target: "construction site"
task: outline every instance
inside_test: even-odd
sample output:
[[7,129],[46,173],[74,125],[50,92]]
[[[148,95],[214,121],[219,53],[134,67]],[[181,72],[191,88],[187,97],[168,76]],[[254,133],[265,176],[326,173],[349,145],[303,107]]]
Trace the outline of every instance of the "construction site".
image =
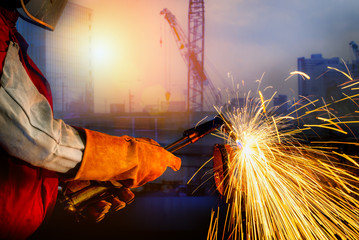
[[[244,172],[253,174],[236,187],[236,194],[242,191],[254,198],[253,202],[240,195],[231,195],[226,189],[233,185],[225,181],[227,174],[241,171],[221,168],[221,184],[214,177],[218,175],[213,158],[218,146],[234,144],[236,151],[244,151],[247,138],[236,132],[242,129],[236,117],[249,114],[251,119],[258,120],[257,125],[263,126],[262,134],[272,127],[275,143],[273,148],[289,142],[283,149],[269,153],[264,151],[257,155],[275,156],[295,153],[293,166],[278,156],[283,165],[272,167],[283,172],[278,179],[285,175],[295,183],[296,176],[289,174],[289,166],[295,168],[294,172],[301,176],[301,170],[312,176],[316,176],[316,164],[312,169],[301,162],[303,153],[300,147],[293,149],[289,147],[308,143],[328,149],[337,148],[340,161],[348,158],[344,151],[351,157],[350,164],[356,167],[357,141],[359,131],[355,114],[358,107],[357,94],[352,92],[359,75],[359,52],[357,44],[352,39],[346,49],[350,52],[351,60],[344,61],[336,57],[327,59],[320,54],[311,52],[311,58],[296,56],[294,69],[285,70],[292,79],[283,79],[282,84],[267,82],[259,76],[254,76],[247,86],[243,80],[231,75],[231,69],[227,69],[228,76],[222,73],[213,80],[208,72],[213,70],[205,55],[208,40],[207,35],[205,0],[187,0],[185,6],[186,12],[180,14],[188,19],[183,24],[167,6],[158,10],[161,27],[159,41],[162,50],[166,44],[177,54],[177,61],[160,67],[164,78],[160,91],[152,91],[147,79],[139,74],[130,75],[132,79],[123,79],[126,85],[115,85],[114,91],[122,92],[114,97],[111,90],[106,94],[96,92],[96,76],[92,67],[100,64],[92,60],[88,45],[95,39],[91,36],[92,20],[96,10],[83,6],[75,1],[70,1],[65,13],[73,17],[77,11],[84,20],[79,28],[87,32],[77,42],[73,40],[77,35],[71,33],[71,39],[80,50],[79,54],[74,53],[71,62],[64,57],[55,61],[62,67],[56,68],[45,62],[57,53],[65,51],[55,41],[53,35],[30,29],[26,22],[18,23],[19,32],[25,36],[30,45],[29,51],[43,73],[48,76],[53,93],[55,118],[63,119],[67,124],[117,136],[127,135],[132,137],[153,139],[182,160],[180,171],[167,170],[161,177],[132,190],[135,195],[134,201],[123,209],[107,215],[100,221],[86,218],[79,209],[82,203],[74,204],[75,211],[63,211],[68,208],[69,200],[61,197],[64,189],[59,185],[59,196],[52,217],[37,230],[31,239],[63,239],[218,239],[223,239],[268,239],[296,239],[299,235],[304,239],[311,239],[311,235],[303,230],[288,230],[288,235],[284,237],[278,229],[285,228],[293,222],[306,221],[295,215],[281,225],[265,223],[262,228],[260,216],[268,214],[273,219],[279,218],[275,211],[266,213],[246,212],[243,216],[239,212],[244,212],[242,202],[253,204],[260,202],[261,206],[255,206],[250,210],[275,207],[268,196],[273,194],[278,201],[281,197],[281,184],[268,183],[274,190],[263,197],[253,192],[260,183],[248,183],[248,180],[271,179],[271,173],[259,176],[264,167],[249,164]],[[228,212],[233,203],[241,209],[232,216],[238,222],[230,224],[235,230],[227,230],[226,224]],[[313,221],[328,227],[317,210],[298,206],[307,215],[313,210]],[[333,174],[337,170],[325,165],[325,178],[347,177],[346,173]],[[303,188],[313,186],[298,178],[295,195],[305,196]],[[333,183],[333,187],[353,189],[357,180],[348,175],[354,185],[347,185],[338,180]],[[171,77],[169,72],[178,66],[181,72],[181,83],[175,82],[178,76]],[[233,158],[232,152],[226,148],[221,148],[222,160]],[[217,227],[212,228],[214,216],[211,212],[222,208],[218,216],[225,219],[217,220]],[[301,139],[293,143],[283,137],[293,128],[295,139]],[[149,100],[141,99],[139,89],[149,88]],[[67,31],[68,22],[60,23],[58,36]],[[313,111],[317,115],[304,121],[297,115],[306,116]],[[165,51],[164,61],[171,62],[172,55]],[[302,148],[316,156],[322,154],[308,148]],[[285,118],[296,121],[283,124],[281,129],[281,121]],[[304,138],[297,132],[310,128]],[[265,137],[260,136],[254,140],[258,146]],[[276,89],[288,85],[288,89],[278,93]],[[345,115],[344,127],[339,121],[340,115]],[[100,194],[94,193],[94,198],[105,195],[103,190]],[[248,131],[256,132],[246,121]],[[359,237],[359,230],[348,227]],[[46,49],[47,54],[39,53],[38,49]],[[86,56],[85,64],[78,56]],[[162,36],[164,30],[170,38]],[[246,225],[246,219],[254,220]],[[152,62],[163,63],[153,58]],[[294,167],[303,164],[303,169]],[[331,227],[327,235],[333,234]],[[254,157],[253,163],[261,158]],[[336,114],[328,113],[334,109]],[[179,57],[183,66],[179,66]],[[70,75],[71,69],[76,75]],[[315,182],[321,182],[316,177]],[[264,192],[268,189],[258,189]],[[353,207],[353,212],[359,211]],[[242,174],[238,179],[243,180]],[[261,226],[253,227],[257,223]],[[290,204],[284,201],[283,205]]]

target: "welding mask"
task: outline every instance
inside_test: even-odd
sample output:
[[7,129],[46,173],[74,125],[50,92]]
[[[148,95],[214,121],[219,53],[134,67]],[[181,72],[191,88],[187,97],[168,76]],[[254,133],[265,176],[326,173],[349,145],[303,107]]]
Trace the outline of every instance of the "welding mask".
[[46,28],[50,30],[54,30],[57,23],[60,17],[67,2],[67,0],[20,0],[21,4],[21,8],[17,10],[24,19],[36,25],[39,25]]

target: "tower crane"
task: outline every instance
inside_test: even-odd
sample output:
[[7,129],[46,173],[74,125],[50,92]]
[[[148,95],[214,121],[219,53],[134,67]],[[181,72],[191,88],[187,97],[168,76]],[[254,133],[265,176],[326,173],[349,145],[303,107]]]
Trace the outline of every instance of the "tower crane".
[[[168,22],[176,42],[177,46],[182,57],[188,67],[188,78],[187,101],[187,107],[188,111],[203,111],[204,107],[204,97],[206,102],[210,103],[214,102],[218,104],[220,101],[221,96],[205,73],[203,60],[204,58],[204,40],[203,36],[204,32],[204,15],[203,0],[190,0],[189,9],[189,20],[188,24],[189,28],[189,34],[188,38],[175,17],[166,7],[160,12]],[[206,93],[209,92],[208,94],[204,94],[206,87]]]

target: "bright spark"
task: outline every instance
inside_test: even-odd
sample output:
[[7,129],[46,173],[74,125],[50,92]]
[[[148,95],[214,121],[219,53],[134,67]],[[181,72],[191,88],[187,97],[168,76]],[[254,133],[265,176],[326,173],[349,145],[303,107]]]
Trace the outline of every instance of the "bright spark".
[[[345,159],[349,162],[352,169],[358,169],[359,165],[355,160],[356,157],[337,152],[329,147],[305,144],[297,134],[315,128],[328,128],[341,133],[348,133],[338,126],[345,123],[334,117],[327,118],[317,117],[324,124],[306,124],[304,129],[293,127],[293,123],[302,117],[284,116],[272,114],[270,109],[266,110],[264,97],[259,91],[259,98],[251,98],[247,96],[244,107],[216,108],[226,125],[218,134],[233,148],[233,157],[228,162],[228,171],[225,175],[227,184],[224,195],[230,208],[226,222],[227,229],[231,239],[294,239],[359,239],[359,190],[356,186],[359,178],[346,169],[339,167],[339,158]],[[332,116],[328,109],[329,103],[311,112],[324,111],[327,115]],[[210,235],[214,236],[213,230],[218,228],[218,221],[212,220],[216,225],[211,230]],[[314,105],[315,100],[303,106]],[[303,116],[307,116],[310,112],[305,110]],[[357,123],[359,121],[345,121]],[[330,143],[317,141],[316,143]],[[333,143],[341,143],[339,140]]]
[[303,72],[299,71],[294,71],[289,74],[291,75],[284,80],[286,81],[290,78],[295,75],[299,75],[308,80],[310,79],[310,76]]

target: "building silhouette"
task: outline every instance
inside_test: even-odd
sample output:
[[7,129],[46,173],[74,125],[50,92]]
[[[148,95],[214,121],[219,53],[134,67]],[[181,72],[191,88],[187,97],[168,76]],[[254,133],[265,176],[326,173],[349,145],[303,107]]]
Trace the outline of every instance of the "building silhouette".
[[352,74],[355,79],[358,79],[359,77],[359,48],[357,44],[353,41],[352,40],[349,44],[352,50],[353,54],[352,63],[350,64],[352,69]]
[[[349,121],[355,117],[355,111],[359,110],[356,102],[357,98],[347,98],[356,94],[358,90],[349,86],[356,81],[351,79],[347,76],[352,76],[357,71],[355,63],[345,63],[337,57],[327,59],[323,58],[321,54],[312,54],[310,59],[302,57],[298,59],[298,70],[310,76],[310,80],[298,74],[298,94],[299,98],[297,107],[306,106],[295,113],[298,116],[306,115],[299,124],[311,124],[318,125],[323,124],[319,117],[341,119],[345,119]],[[358,136],[358,131],[357,127],[351,126],[348,135],[342,134],[335,131],[316,127],[315,131],[317,136],[330,139],[338,139],[354,135]],[[319,100],[314,103],[307,104],[314,100]],[[309,111],[314,109],[318,111]],[[310,114],[304,114],[310,112]]]
[[323,98],[326,100],[333,99],[337,99],[342,96],[340,89],[340,85],[349,80],[343,74],[338,71],[327,68],[330,67],[335,68],[339,70],[347,72],[345,65],[338,57],[331,58],[329,59],[323,58],[321,54],[312,54],[310,59],[302,57],[297,59],[298,67],[298,71],[305,73],[311,78],[307,79],[300,75],[298,77],[298,95],[315,99],[318,98]]
[[53,97],[55,118],[57,116],[66,117],[66,115],[72,116],[77,114],[94,112],[94,91],[92,71],[91,51],[91,40],[92,10],[70,2],[68,2],[60,19],[56,27],[55,31],[52,32],[33,25],[21,19],[17,23],[18,30],[24,37],[29,44],[28,52],[30,56],[34,61],[50,83]]

